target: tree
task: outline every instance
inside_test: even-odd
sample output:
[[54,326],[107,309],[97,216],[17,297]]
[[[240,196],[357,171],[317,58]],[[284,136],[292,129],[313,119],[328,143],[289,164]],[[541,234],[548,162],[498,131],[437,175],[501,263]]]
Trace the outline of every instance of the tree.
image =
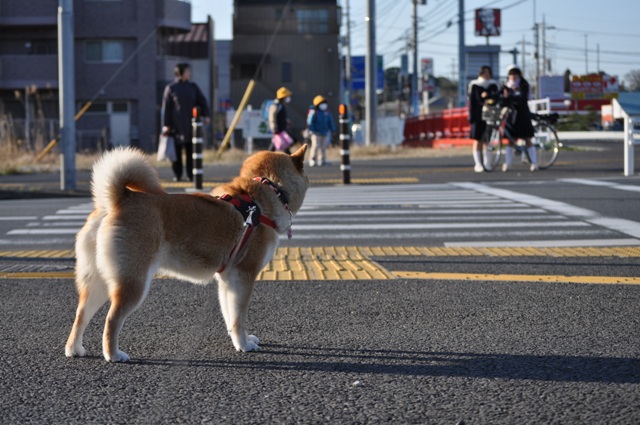
[[640,69],[635,69],[637,70],[632,70],[625,75],[625,78],[628,83],[628,85],[627,89],[630,91],[640,91]]

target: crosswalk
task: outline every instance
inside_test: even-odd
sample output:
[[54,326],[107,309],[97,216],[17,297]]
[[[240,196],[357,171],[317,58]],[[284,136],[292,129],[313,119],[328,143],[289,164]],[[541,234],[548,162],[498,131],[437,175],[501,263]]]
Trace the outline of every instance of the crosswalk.
[[[478,183],[450,183],[446,184],[422,184],[320,187],[310,189],[301,210],[293,220],[293,240],[282,239],[282,246],[355,246],[360,245],[473,247],[528,246],[535,247],[640,245],[640,223],[598,216],[595,212],[563,203]],[[86,201],[43,216],[31,216],[15,221],[15,225],[0,241],[4,245],[39,245],[52,244],[72,248],[76,234],[93,208],[91,203]]]
[[302,209],[294,220],[294,238],[304,243],[323,244],[354,244],[372,242],[394,245],[462,246],[604,246],[640,244],[640,234],[620,232],[620,226],[604,226],[597,221],[604,219],[593,212],[562,203],[476,183],[452,183],[435,185],[350,186],[319,188],[309,191]]

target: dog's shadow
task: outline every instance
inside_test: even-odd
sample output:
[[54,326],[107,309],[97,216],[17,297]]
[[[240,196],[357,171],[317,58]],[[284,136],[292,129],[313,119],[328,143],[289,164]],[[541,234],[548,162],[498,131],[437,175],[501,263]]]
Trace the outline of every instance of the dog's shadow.
[[401,375],[416,376],[453,377],[574,382],[624,383],[640,384],[640,359],[634,358],[546,355],[492,354],[449,352],[422,352],[378,349],[349,349],[261,344],[261,352],[238,354],[223,360],[133,359],[131,365],[196,367],[211,368],[232,368],[277,371],[315,371],[343,373]]

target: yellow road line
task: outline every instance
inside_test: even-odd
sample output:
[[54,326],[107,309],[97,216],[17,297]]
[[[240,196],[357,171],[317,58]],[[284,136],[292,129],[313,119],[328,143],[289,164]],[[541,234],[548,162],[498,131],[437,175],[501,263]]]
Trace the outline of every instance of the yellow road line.
[[423,272],[401,271],[393,271],[394,276],[404,279],[441,280],[487,281],[526,282],[574,283],[585,284],[617,284],[640,285],[640,278],[634,277],[587,276],[542,275],[522,275],[500,274],[481,274],[459,273],[439,273]]
[[[358,184],[382,184],[405,183],[418,183],[420,179],[413,177],[391,177],[369,178],[355,178],[351,177],[351,183]],[[333,178],[311,177],[309,179],[311,183],[322,184],[342,184],[343,182],[342,178]],[[163,181],[161,185],[165,188],[194,188],[194,182],[169,182]],[[205,181],[202,188],[211,189],[222,184],[228,183],[228,181]]]
[[14,258],[62,258],[75,259],[75,250],[30,250],[26,251],[0,251],[0,260],[4,259],[5,260]]
[[33,279],[56,278],[64,278],[75,279],[75,272],[71,271],[65,272],[56,272],[53,271],[49,272],[0,272],[0,278],[9,279]]

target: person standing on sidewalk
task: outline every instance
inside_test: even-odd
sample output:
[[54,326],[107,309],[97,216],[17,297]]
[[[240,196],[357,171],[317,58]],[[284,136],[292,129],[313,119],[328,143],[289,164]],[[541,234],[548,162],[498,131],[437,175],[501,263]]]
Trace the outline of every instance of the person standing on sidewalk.
[[481,151],[484,147],[482,141],[487,126],[486,122],[482,119],[482,108],[486,100],[498,93],[498,83],[494,80],[491,67],[485,65],[481,67],[477,78],[470,83],[468,87],[468,101],[470,129],[470,138],[474,140],[472,150],[474,162],[474,172],[483,172],[482,158]]
[[[527,148],[527,152],[531,161],[530,171],[538,171],[537,154],[536,148],[532,145],[532,139],[535,133],[531,120],[531,114],[528,105],[530,90],[530,86],[526,79],[522,76],[521,70],[515,65],[508,66],[508,79],[503,89],[503,97],[512,103],[514,111],[507,121],[507,128],[515,140],[524,139]],[[505,149],[505,162],[503,165],[503,172],[509,171],[514,155],[514,148],[509,145]]]
[[307,122],[312,144],[309,163],[310,167],[327,165],[326,158],[326,153],[327,141],[330,134],[336,130],[334,121],[329,111],[326,99],[323,96],[319,95],[313,99],[313,104],[314,108],[308,113]]
[[176,160],[172,162],[172,168],[174,175],[174,181],[181,181],[183,172],[183,162],[182,155],[184,150],[186,158],[186,175],[189,181],[193,181],[193,167],[192,122],[193,108],[198,106],[204,124],[208,125],[210,113],[206,100],[199,87],[191,81],[191,70],[188,63],[178,63],[174,70],[176,80],[166,86],[164,91],[161,112],[162,134],[172,136],[175,142]]

